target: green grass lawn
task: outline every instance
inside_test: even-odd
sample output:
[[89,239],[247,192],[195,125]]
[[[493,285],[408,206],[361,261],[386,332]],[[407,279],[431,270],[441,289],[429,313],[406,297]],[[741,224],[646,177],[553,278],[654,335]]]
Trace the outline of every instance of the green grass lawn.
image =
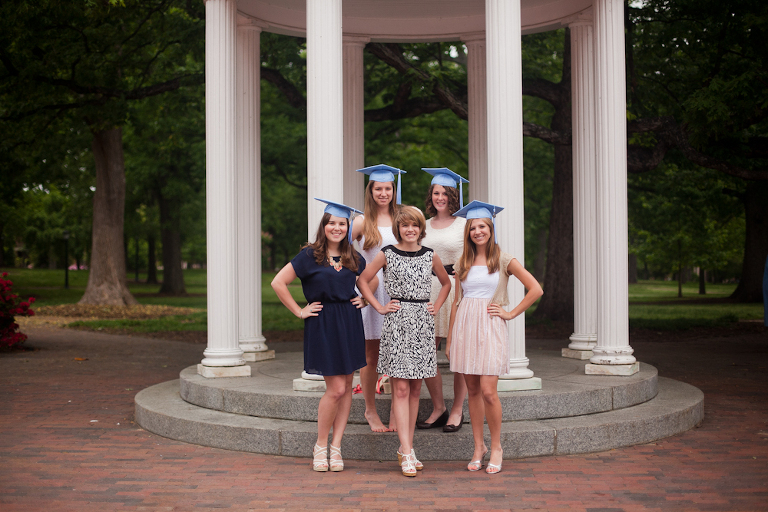
[[[664,330],[723,325],[740,320],[763,319],[763,304],[751,304],[711,303],[707,299],[728,297],[736,287],[732,284],[707,285],[707,295],[698,296],[698,282],[688,283],[683,286],[683,299],[677,298],[677,283],[672,281],[644,281],[629,285],[629,314],[631,327]],[[179,297],[157,296],[160,286],[133,282],[133,275],[129,276],[128,287],[142,305],[165,305],[201,309],[199,313],[148,320],[107,320],[76,323],[91,328],[112,328],[143,332],[198,330],[207,330],[206,303],[206,271],[198,269],[184,270],[185,285],[189,296]],[[3,269],[14,283],[14,291],[22,297],[36,296],[36,306],[75,303],[81,298],[87,283],[88,271],[69,271],[70,289],[64,290],[64,271],[44,269]],[[303,328],[303,322],[291,314],[278,300],[270,285],[275,273],[263,272],[262,277],[262,327],[263,331],[282,330],[298,330]],[[290,287],[291,293],[300,305],[305,301],[298,279]],[[140,274],[140,280],[146,280],[146,274]],[[162,280],[162,272],[158,272],[158,279]]]

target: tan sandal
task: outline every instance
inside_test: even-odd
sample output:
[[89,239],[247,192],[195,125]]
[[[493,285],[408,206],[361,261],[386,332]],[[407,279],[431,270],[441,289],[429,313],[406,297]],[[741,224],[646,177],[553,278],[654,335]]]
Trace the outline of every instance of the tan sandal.
[[[340,446],[336,447],[331,444],[330,447],[331,456],[330,461],[330,471],[335,472],[343,471],[344,467],[344,463],[341,456]],[[334,459],[333,456],[338,456],[338,459]]]
[[[424,469],[424,466],[422,462],[417,459],[415,461],[415,466],[417,471],[420,471]],[[398,459],[398,464],[402,466],[402,459],[404,454],[402,454],[398,449],[397,453]],[[412,453],[414,457],[415,459],[415,451],[412,449],[411,453]]]
[[327,447],[322,447],[315,443],[313,450],[313,457],[312,470],[319,472],[327,472],[329,468],[328,464],[327,455]]

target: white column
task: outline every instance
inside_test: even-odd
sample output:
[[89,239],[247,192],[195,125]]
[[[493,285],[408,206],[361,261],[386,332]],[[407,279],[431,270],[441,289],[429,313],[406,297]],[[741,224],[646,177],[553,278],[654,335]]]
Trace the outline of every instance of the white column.
[[[342,0],[313,0],[306,2],[307,16],[307,125],[308,160],[307,178],[308,192],[308,240],[313,241],[325,205],[313,199],[315,197],[344,202],[344,134],[343,95]],[[293,380],[293,389],[297,391],[322,391],[326,388],[322,377],[302,373],[302,377]]]
[[629,343],[628,320],[628,280],[627,276],[628,254],[627,177],[626,142],[626,114],[624,22],[624,0],[594,0],[596,73],[596,89],[597,209],[597,344],[593,349],[594,354],[585,370],[587,374],[631,375],[640,369]]
[[343,114],[343,128],[344,132],[343,141],[343,181],[343,203],[350,206],[363,210],[364,204],[364,177],[362,173],[354,172],[364,166],[364,59],[363,50],[369,39],[363,38],[343,37],[343,97],[344,101]]
[[245,362],[238,341],[238,322],[236,181],[235,177],[236,157],[235,137],[236,133],[235,95],[236,85],[236,2],[232,0],[207,0],[206,5],[206,184],[208,343],[197,372],[206,377],[249,376],[251,369]]
[[463,39],[467,47],[468,116],[469,182],[469,201],[475,200],[488,201],[488,159],[487,114],[486,45],[485,33]]
[[588,359],[594,355],[592,351],[597,339],[597,272],[596,191],[594,64],[592,18],[581,17],[569,25],[571,38],[573,163],[574,249],[574,330],[567,348],[562,349],[562,356],[583,360]]
[[[486,0],[487,81],[488,199],[490,203],[505,207],[505,211],[496,218],[496,227],[498,241],[503,249],[524,264],[524,209],[523,166],[521,29],[520,0]],[[528,360],[525,356],[525,321],[523,315],[508,323],[510,346],[510,373],[499,380],[499,390],[541,388],[541,382],[528,367]],[[510,281],[509,292],[510,302],[515,305],[524,298],[525,290],[521,283],[513,277]],[[523,378],[526,382],[514,382]]]
[[236,99],[237,129],[237,165],[236,172],[237,208],[237,256],[239,332],[239,345],[246,361],[257,361],[274,358],[274,350],[268,350],[265,338],[262,334],[261,269],[261,194],[260,173],[261,169],[260,136],[260,28],[249,21],[242,21],[237,28],[237,82]]
[[308,239],[312,241],[326,205],[312,199],[316,197],[342,202],[343,198],[344,161],[343,156],[343,89],[342,56],[342,0],[313,0],[306,3],[307,18],[307,127],[308,161],[307,165],[308,207]]

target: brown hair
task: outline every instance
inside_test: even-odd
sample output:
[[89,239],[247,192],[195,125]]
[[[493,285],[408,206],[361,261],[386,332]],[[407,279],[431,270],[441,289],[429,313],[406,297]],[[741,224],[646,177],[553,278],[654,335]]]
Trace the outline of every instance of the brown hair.
[[[304,246],[312,249],[316,263],[322,266],[329,266],[327,250],[327,239],[325,235],[325,227],[330,220],[331,214],[326,212],[323,215],[316,234],[315,242],[309,243]],[[357,252],[353,250],[352,245],[350,244],[347,235],[341,241],[339,247],[341,255],[341,265],[356,273],[358,269],[359,260],[359,256]],[[351,229],[351,222],[347,218],[347,230]]]
[[[464,234],[464,245],[463,252],[455,267],[455,274],[459,281],[464,281],[474,261],[477,249],[475,244],[470,237],[470,232],[473,220],[479,220],[477,219],[468,219],[465,225]],[[494,233],[495,233],[493,221],[489,218],[478,219],[482,220],[490,227],[490,234],[488,243],[486,245],[486,257],[488,272],[490,274],[498,271],[500,267],[500,249],[495,240]]]
[[[373,198],[373,189],[375,181],[371,180],[366,187],[364,199],[364,212],[363,235],[365,240],[362,249],[367,250],[381,244],[381,236],[377,226],[376,220],[378,215],[377,209],[377,205]],[[393,221],[397,212],[395,184],[396,183],[392,182],[392,199],[389,204],[389,214]]]
[[[444,188],[448,197],[448,212],[452,215],[460,209],[459,192],[457,188],[453,187],[444,187]],[[437,211],[432,202],[432,195],[435,185],[431,184],[429,188],[428,193],[425,200],[426,212],[431,218],[437,215]]]
[[426,221],[422,212],[417,207],[404,205],[400,207],[399,211],[397,212],[392,225],[392,231],[398,242],[402,242],[402,239],[399,230],[400,225],[406,223],[413,223],[418,225],[420,230],[419,236],[417,241],[419,244],[426,235]]

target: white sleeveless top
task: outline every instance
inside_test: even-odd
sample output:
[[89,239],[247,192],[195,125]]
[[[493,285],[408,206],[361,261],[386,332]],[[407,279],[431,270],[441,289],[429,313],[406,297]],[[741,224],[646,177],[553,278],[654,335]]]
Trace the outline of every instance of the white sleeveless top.
[[488,273],[487,266],[483,265],[481,266],[472,266],[469,271],[465,280],[461,282],[463,298],[468,298],[491,299],[494,294],[499,282],[499,271],[492,274]]

